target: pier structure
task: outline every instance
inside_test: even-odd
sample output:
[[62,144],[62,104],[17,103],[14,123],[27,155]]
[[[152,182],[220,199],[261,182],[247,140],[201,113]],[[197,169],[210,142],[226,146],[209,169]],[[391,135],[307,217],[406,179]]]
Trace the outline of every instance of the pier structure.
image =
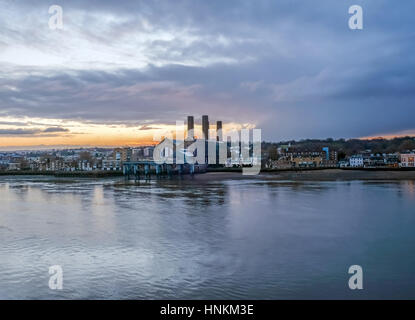
[[168,169],[166,164],[157,164],[151,160],[143,160],[141,161],[129,161],[123,163],[123,173],[127,180],[131,180],[132,178],[137,181],[143,178],[146,180],[150,180],[153,173],[156,177],[160,177],[164,174],[170,174],[171,170]]
[[169,177],[173,175],[192,174],[204,172],[206,171],[205,166],[198,165],[192,164],[158,164],[152,160],[143,160],[141,161],[131,161],[123,163],[123,173],[127,181],[128,180],[133,180],[138,181],[142,179],[146,180],[150,180],[154,174],[156,178]]

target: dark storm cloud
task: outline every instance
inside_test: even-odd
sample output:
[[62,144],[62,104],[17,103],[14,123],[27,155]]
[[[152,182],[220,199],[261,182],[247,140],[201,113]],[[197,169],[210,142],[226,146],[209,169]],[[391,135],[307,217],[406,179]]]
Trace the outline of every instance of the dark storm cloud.
[[[55,2],[63,6],[68,25],[80,14],[86,15],[79,27],[79,33],[94,45],[104,45],[111,49],[126,45],[122,52],[139,51],[149,60],[145,68],[129,67],[101,70],[91,67],[59,69],[48,67],[19,67],[4,63],[8,70],[0,73],[0,116],[58,118],[104,123],[130,123],[150,125],[154,123],[173,123],[187,114],[207,114],[225,121],[254,122],[263,129],[264,138],[271,139],[307,137],[349,137],[402,131],[414,128],[415,75],[413,3],[381,0],[353,1],[247,1],[84,1],[73,0]],[[4,26],[6,35],[0,38],[0,45],[7,46],[13,41],[43,48],[48,44],[47,39],[38,28],[31,33],[22,33],[14,26]],[[361,4],[364,10],[364,31],[352,31],[348,29],[348,7],[352,4]],[[166,31],[178,36],[144,41],[142,47],[127,47],[138,31],[143,36]],[[44,5],[44,1],[22,1],[14,4],[22,13],[31,12]],[[106,13],[118,19],[102,20]]]

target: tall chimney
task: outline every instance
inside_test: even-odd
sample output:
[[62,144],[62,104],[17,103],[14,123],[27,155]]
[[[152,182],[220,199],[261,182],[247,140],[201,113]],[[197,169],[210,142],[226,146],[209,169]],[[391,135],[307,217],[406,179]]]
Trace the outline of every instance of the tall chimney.
[[223,140],[222,129],[222,121],[217,121],[216,128],[217,141],[221,141]]
[[208,115],[203,115],[202,118],[202,126],[203,138],[206,140],[210,139],[209,138],[209,124]]
[[188,116],[187,121],[187,128],[188,132],[187,134],[188,140],[194,140],[194,117],[192,116]]

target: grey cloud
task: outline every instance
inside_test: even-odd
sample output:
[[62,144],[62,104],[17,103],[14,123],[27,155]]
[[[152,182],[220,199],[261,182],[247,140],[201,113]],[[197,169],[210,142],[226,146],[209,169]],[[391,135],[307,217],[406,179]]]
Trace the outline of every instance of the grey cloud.
[[[102,44],[115,49],[119,43],[129,43],[136,35],[168,30],[175,35],[172,39],[147,40],[142,47],[129,50],[141,50],[149,60],[145,68],[121,68],[110,72],[85,69],[79,70],[62,70],[9,66],[0,75],[0,116],[24,116],[81,120],[85,122],[134,125],[139,124],[173,123],[189,113],[199,117],[204,113],[225,121],[247,122],[253,121],[263,129],[264,138],[271,139],[307,137],[351,137],[413,129],[415,84],[414,35],[413,2],[394,3],[386,0],[357,0],[352,4],[360,4],[364,7],[365,29],[356,33],[347,28],[349,1],[296,1],[129,1],[123,2],[106,0],[96,1],[61,1],[68,24],[96,45]],[[0,42],[6,45],[12,41],[27,43],[40,48],[50,47],[41,31],[37,29],[30,34],[9,26],[0,38]],[[13,4],[23,12],[35,12],[44,5],[44,1],[23,1]],[[229,59],[232,63],[217,62],[198,66],[185,65],[185,61],[204,61],[210,58]],[[101,19],[106,13],[118,18],[104,23]],[[196,38],[187,42],[179,35],[185,32]],[[40,25],[45,23],[31,15],[33,21]],[[166,62],[161,66],[156,64],[160,61]]]
[[32,135],[40,133],[41,131],[37,129],[0,129],[0,135],[14,136],[25,135]]
[[159,127],[144,125],[145,126],[141,126],[138,130],[142,131],[149,130],[160,129]]
[[58,133],[69,132],[69,130],[65,128],[59,127],[48,127],[50,128],[42,129],[37,128],[29,129],[0,129],[0,135],[7,136],[35,136],[48,137],[52,137],[57,136]]
[[61,127],[50,127],[43,130],[44,133],[52,133],[65,132],[69,132],[69,129],[68,129]]
[[0,121],[0,125],[15,126],[26,126],[29,125],[25,122],[8,121]]

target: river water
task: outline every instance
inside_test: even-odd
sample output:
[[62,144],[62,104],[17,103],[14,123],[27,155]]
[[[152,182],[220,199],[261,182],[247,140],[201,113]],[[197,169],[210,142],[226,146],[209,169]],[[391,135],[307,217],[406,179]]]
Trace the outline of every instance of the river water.
[[[415,185],[413,181],[385,182],[306,182],[251,180],[226,180],[218,182],[191,183],[175,180],[154,181],[137,185],[127,184],[121,179],[58,179],[47,177],[0,177],[0,299],[309,299],[415,298]],[[350,290],[348,268],[359,264],[363,270],[363,290]],[[63,290],[50,290],[49,285],[49,266],[60,265],[63,271]]]

